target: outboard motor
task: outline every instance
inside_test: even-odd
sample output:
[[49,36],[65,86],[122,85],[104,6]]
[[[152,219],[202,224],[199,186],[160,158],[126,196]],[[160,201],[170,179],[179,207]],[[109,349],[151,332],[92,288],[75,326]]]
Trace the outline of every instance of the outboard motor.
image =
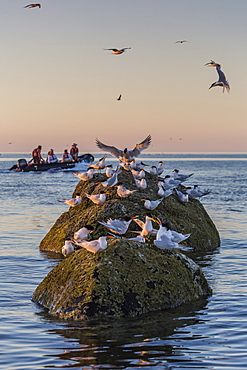
[[27,166],[27,162],[26,159],[19,159],[17,162],[17,168],[21,171]]

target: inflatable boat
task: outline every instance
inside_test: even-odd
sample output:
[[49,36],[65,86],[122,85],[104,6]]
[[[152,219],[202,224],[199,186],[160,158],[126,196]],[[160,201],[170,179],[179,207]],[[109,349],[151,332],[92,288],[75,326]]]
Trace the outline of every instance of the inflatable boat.
[[53,163],[47,163],[45,162],[40,164],[27,162],[26,159],[19,159],[16,164],[12,166],[9,170],[11,171],[20,172],[41,171],[56,170],[69,169],[74,167],[79,163],[92,163],[94,160],[94,156],[91,154],[87,153],[82,155],[78,156],[78,161],[59,162]]

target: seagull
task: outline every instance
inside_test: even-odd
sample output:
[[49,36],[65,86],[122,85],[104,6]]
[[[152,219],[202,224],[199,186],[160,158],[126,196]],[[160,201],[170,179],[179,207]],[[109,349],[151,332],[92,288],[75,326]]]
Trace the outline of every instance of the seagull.
[[173,187],[169,189],[165,190],[165,188],[163,186],[162,182],[159,181],[158,184],[159,189],[158,190],[158,195],[161,197],[165,197],[165,198],[172,194],[173,192]]
[[219,86],[223,87],[223,91],[222,91],[224,94],[225,88],[229,94],[230,90],[230,86],[227,80],[226,79],[225,75],[221,69],[221,65],[216,63],[212,60],[210,62],[204,65],[213,66],[211,67],[216,67],[217,72],[219,76],[219,77],[218,81],[214,82],[209,88],[210,90],[212,87]]
[[157,208],[164,198],[163,197],[157,200],[152,201],[147,199],[142,199],[144,202],[144,206],[146,209],[153,210]]
[[131,49],[131,47],[129,47],[127,48],[118,49],[114,48],[108,49],[102,49],[105,50],[111,50],[114,52],[112,54],[118,55],[123,53],[126,51],[124,50]]
[[113,176],[114,172],[112,166],[113,168],[112,164],[105,166],[106,171],[105,172],[106,176],[109,178]]
[[149,172],[151,175],[156,176],[157,174],[157,168],[154,164],[152,167],[151,165],[151,168]]
[[121,172],[121,168],[119,167],[118,167],[113,175],[114,176],[112,176],[105,181],[103,182],[99,182],[99,184],[103,185],[105,187],[111,187],[115,186],[118,182],[118,174],[122,173]]
[[106,223],[98,221],[100,224],[106,227],[112,231],[121,235],[125,234],[127,231],[129,226],[133,219],[134,219],[138,216],[132,217],[125,216],[124,219],[125,220],[112,219],[108,219]]
[[66,204],[72,207],[75,207],[81,204],[82,198],[78,193],[75,198],[67,199],[58,200],[58,202],[61,202]]
[[148,148],[151,142],[151,135],[148,135],[147,138],[140,143],[135,145],[135,147],[130,151],[126,148],[122,151],[113,146],[109,146],[104,144],[101,142],[96,138],[96,145],[101,149],[111,153],[112,155],[116,157],[121,161],[126,162],[130,162],[141,153],[141,151]]
[[141,161],[140,163],[136,163],[134,158],[130,163],[130,168],[138,171],[144,170],[144,167],[149,166]]
[[186,40],[179,40],[174,43],[184,43],[189,41]]
[[100,204],[105,202],[106,200],[106,195],[110,193],[102,191],[101,191],[100,192],[99,194],[94,194],[88,195],[90,194],[85,193],[86,197],[91,200],[94,204]]
[[168,176],[167,180],[165,176],[164,181],[157,181],[158,185],[159,188],[162,184],[162,188],[166,191],[172,189],[178,185],[170,184],[169,182],[165,182],[169,180],[170,176],[168,174],[169,178]]
[[122,96],[121,93],[117,99],[119,101],[120,101]]
[[72,243],[74,242],[71,240],[66,240],[65,243],[62,248],[62,254],[66,257],[74,253],[74,247]]
[[138,190],[130,190],[126,188],[121,184],[119,184],[114,186],[118,187],[117,188],[117,195],[121,198],[126,198]]
[[133,241],[135,241],[145,243],[147,238],[145,238],[142,234],[142,232],[138,232],[138,235],[137,236],[132,238],[128,238],[128,240]]
[[194,185],[194,187],[193,188],[189,187],[187,187],[187,192],[189,195],[189,197],[194,198],[199,198],[203,196],[207,195],[211,192],[210,191],[209,189],[202,191],[198,188],[198,185]]
[[96,253],[105,250],[107,247],[107,238],[111,238],[111,236],[102,236],[98,238],[98,239],[90,241],[84,241],[76,243],[75,244],[95,254]]
[[172,179],[170,175],[166,175],[164,179],[163,178],[164,184],[168,184],[171,188],[172,186],[174,187],[179,186],[177,185],[181,184],[181,182],[183,181],[179,180]]
[[145,179],[146,178],[143,178],[140,180],[134,178],[137,188],[142,189],[146,189],[147,187],[147,183]]
[[179,201],[183,202],[187,202],[189,201],[189,197],[188,193],[184,193],[177,189],[175,189],[178,197]]
[[159,248],[162,249],[166,249],[177,248],[177,243],[172,242],[172,241],[166,234],[162,234],[164,235],[161,235],[160,240],[154,240],[154,244]]
[[94,170],[92,167],[89,167],[87,171],[82,173],[77,172],[73,172],[73,174],[81,180],[83,181],[87,181],[92,179],[93,178]]
[[87,239],[88,235],[94,230],[94,227],[90,225],[86,225],[80,229],[76,232],[74,234],[74,241],[79,242],[83,241],[83,240]]
[[165,162],[161,161],[158,163],[157,172],[158,177],[159,176],[163,173],[164,169],[163,168],[164,163]]
[[93,168],[95,170],[100,170],[105,168],[105,160],[107,156],[108,155],[104,155],[103,157],[99,159],[99,161],[93,164],[90,164],[90,168]]
[[134,179],[138,179],[139,180],[145,177],[145,172],[142,168],[142,170],[131,169],[131,172],[134,178]]
[[156,234],[157,232],[157,230],[153,228],[152,221],[154,222],[158,222],[157,221],[153,219],[150,213],[147,213],[146,217],[145,218],[145,222],[142,221],[136,218],[134,220],[141,229],[142,229],[141,234],[142,236],[147,237],[150,235],[148,234]]
[[192,173],[188,175],[181,174],[180,175],[179,170],[175,169],[174,171],[173,169],[174,175],[174,179],[176,180],[180,180],[181,182],[185,181],[194,174]]
[[28,5],[27,5],[23,8],[32,8],[37,7],[41,8],[41,4],[30,4]]

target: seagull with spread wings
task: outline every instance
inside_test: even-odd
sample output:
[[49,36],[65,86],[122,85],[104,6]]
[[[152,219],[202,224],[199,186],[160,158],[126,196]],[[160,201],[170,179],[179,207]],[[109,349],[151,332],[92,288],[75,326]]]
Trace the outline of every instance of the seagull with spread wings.
[[141,153],[141,151],[148,148],[151,142],[151,135],[148,135],[147,138],[140,143],[135,145],[135,147],[130,152],[126,147],[124,150],[120,150],[113,146],[109,146],[104,144],[101,142],[96,138],[96,145],[101,149],[111,153],[113,156],[117,157],[120,161],[125,162],[130,162]]
[[212,59],[210,63],[204,64],[211,67],[216,67],[216,71],[217,71],[219,77],[218,81],[215,82],[211,84],[212,85],[208,88],[210,89],[217,86],[223,87],[223,91],[222,91],[224,94],[225,88],[229,94],[230,90],[230,86],[227,80],[226,79],[225,75],[221,69],[221,65],[217,63],[215,63]]
[[131,47],[127,47],[129,48],[115,49],[117,48],[105,49],[102,50],[111,50],[114,51],[110,54],[112,54],[118,55],[124,53],[126,49],[131,49]]
[[27,5],[23,8],[32,8],[37,7],[41,8],[41,4],[30,4],[28,5]]

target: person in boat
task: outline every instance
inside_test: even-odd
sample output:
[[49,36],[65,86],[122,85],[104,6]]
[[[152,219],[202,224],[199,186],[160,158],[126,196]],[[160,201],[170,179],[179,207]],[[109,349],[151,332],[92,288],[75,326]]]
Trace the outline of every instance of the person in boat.
[[61,162],[65,162],[72,161],[73,159],[73,158],[70,153],[69,153],[67,149],[65,149],[63,153]]
[[54,153],[54,150],[52,149],[50,149],[49,153],[48,151],[47,160],[46,159],[47,163],[56,163],[58,162],[58,158],[57,157]]
[[76,143],[73,143],[71,148],[70,151],[70,155],[72,156],[73,160],[77,162],[78,160],[79,150]]
[[41,153],[42,146],[40,145],[32,151],[32,161],[35,163],[39,164],[44,162],[44,158],[43,160]]

